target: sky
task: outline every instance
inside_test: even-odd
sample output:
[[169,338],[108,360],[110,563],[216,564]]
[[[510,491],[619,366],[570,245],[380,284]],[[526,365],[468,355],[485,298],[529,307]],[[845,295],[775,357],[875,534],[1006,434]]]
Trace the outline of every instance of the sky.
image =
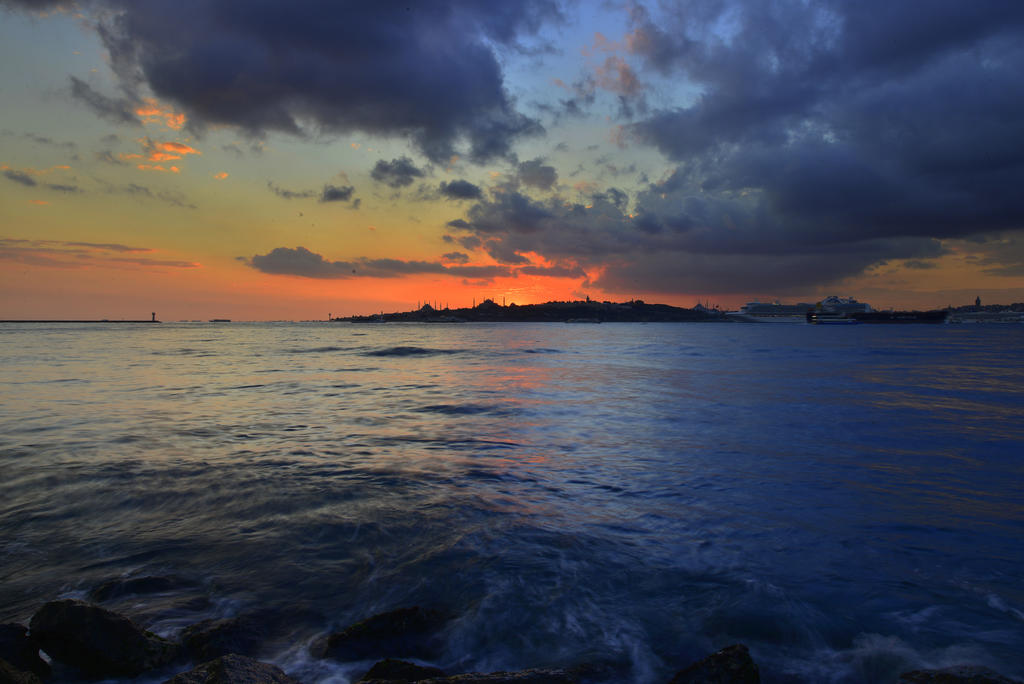
[[412,309],[426,302],[455,308],[491,299],[522,304],[586,298],[737,307],[748,300],[817,301],[830,294],[855,297],[881,309],[1024,301],[1024,8],[1019,0],[899,2],[889,0],[605,2],[459,0],[373,3],[315,0],[0,0],[0,319],[67,318],[299,320]]

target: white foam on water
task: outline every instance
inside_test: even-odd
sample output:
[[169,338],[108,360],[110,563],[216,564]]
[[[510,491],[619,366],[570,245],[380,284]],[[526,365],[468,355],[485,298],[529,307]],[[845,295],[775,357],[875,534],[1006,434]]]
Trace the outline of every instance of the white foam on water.
[[1024,612],[1012,606],[1008,605],[1004,599],[997,594],[991,593],[986,598],[987,605],[995,609],[1011,615],[1019,620],[1024,621]]
[[274,657],[271,662],[299,681],[311,684],[349,684],[359,678],[372,667],[375,661],[340,662],[330,659],[315,659],[309,652],[310,641],[294,645],[294,646]]
[[970,643],[954,644],[944,648],[926,649],[916,648],[897,636],[872,633],[863,633],[854,638],[852,646],[845,649],[822,649],[808,659],[781,663],[781,668],[784,672],[810,681],[837,684],[850,684],[862,682],[896,682],[900,674],[913,670],[924,669],[938,669],[967,664],[988,667],[998,672],[1005,673],[1010,669],[1009,664],[997,662],[980,645]]

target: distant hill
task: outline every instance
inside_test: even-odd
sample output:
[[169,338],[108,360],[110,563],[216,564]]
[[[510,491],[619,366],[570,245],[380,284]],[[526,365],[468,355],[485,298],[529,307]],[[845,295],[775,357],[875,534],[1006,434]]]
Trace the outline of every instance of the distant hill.
[[966,305],[949,308],[951,312],[963,313],[974,312],[991,312],[995,313],[1008,311],[1019,312],[1024,312],[1024,303],[1019,302],[1008,305],[997,304],[983,305]]
[[661,304],[650,304],[637,300],[621,303],[588,301],[549,302],[541,304],[518,305],[512,304],[503,306],[489,299],[473,307],[439,310],[427,305],[415,311],[340,318],[333,320],[356,322],[423,322],[446,323],[469,322],[578,322],[582,323],[621,322],[719,322],[727,320],[722,312],[700,306],[690,309]]

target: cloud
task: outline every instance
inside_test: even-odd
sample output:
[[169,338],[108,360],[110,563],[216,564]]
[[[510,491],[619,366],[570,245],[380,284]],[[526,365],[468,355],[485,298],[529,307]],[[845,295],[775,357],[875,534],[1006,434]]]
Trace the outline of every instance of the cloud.
[[558,208],[544,205],[535,201],[523,194],[513,191],[494,194],[491,200],[478,203],[472,206],[468,213],[469,221],[460,223],[461,219],[457,219],[447,224],[452,227],[467,227],[479,235],[513,233],[530,233],[538,231],[545,227],[549,221],[557,216]]
[[42,136],[32,133],[24,133],[23,137],[37,144],[58,148],[73,153],[77,150],[77,144],[72,141],[67,141],[59,142],[47,136]]
[[167,167],[157,164],[158,165],[148,164],[137,164],[136,167],[140,170],[149,171],[168,172],[177,174],[180,173],[180,168],[174,165]]
[[109,194],[122,194],[147,199],[158,200],[172,206],[194,210],[198,207],[187,200],[186,196],[179,191],[169,190],[161,190],[154,193],[150,188],[136,183],[130,183],[123,185],[114,185],[101,180],[99,181],[104,187],[104,191]]
[[596,81],[599,86],[616,94],[627,97],[638,97],[643,89],[637,75],[626,61],[620,57],[614,55],[606,57],[603,64],[595,68]]
[[99,113],[137,123],[134,111],[142,102],[138,94],[149,91],[187,116],[191,127],[232,126],[256,135],[272,130],[308,136],[320,132],[365,134],[409,139],[432,161],[441,162],[460,152],[478,163],[507,155],[518,138],[541,131],[539,123],[518,111],[506,88],[496,50],[517,50],[547,22],[560,21],[561,13],[556,0],[529,0],[496,6],[483,0],[460,0],[439,4],[342,4],[311,0],[239,4],[236,0],[214,0],[188,4],[188,11],[166,2],[133,3],[116,0],[94,0],[96,22],[121,88],[136,99],[128,109],[79,87],[80,95]]
[[67,184],[44,184],[44,187],[55,191],[72,194],[76,193],[80,193],[83,191],[78,186]]
[[478,199],[482,197],[482,192],[481,188],[468,181],[462,179],[458,179],[448,182],[442,181],[439,186],[438,190],[442,196],[448,199],[457,200]]
[[[11,181],[27,187],[38,187],[54,191],[66,193],[79,193],[83,191],[76,185],[67,184],[49,183],[40,183],[32,176],[45,174],[53,169],[40,171],[31,169],[25,171],[21,171],[8,168],[2,169],[2,175]],[[56,167],[66,171],[68,167]]]
[[95,157],[98,161],[113,165],[126,165],[125,161],[117,157],[109,150],[103,150],[96,152]]
[[320,203],[345,202],[352,200],[352,208],[358,208],[361,202],[358,198],[352,199],[354,192],[354,186],[337,186],[330,184],[325,184],[319,193],[312,190],[294,191],[282,188],[276,185],[271,181],[267,181],[267,186],[273,193],[284,199],[309,199],[316,198]]
[[336,186],[328,184],[324,186],[319,199],[320,203],[335,202],[346,202],[350,200],[354,192],[354,186]]
[[284,199],[307,199],[315,197],[316,193],[312,190],[304,191],[293,191],[282,188],[276,185],[271,181],[268,180],[267,187],[276,195]]
[[780,292],[834,282],[855,275],[888,258],[932,258],[944,252],[938,240],[926,237],[851,237],[806,233],[775,223],[775,218],[761,208],[758,197],[708,197],[687,187],[676,174],[639,192],[631,201],[621,190],[610,188],[592,195],[587,206],[556,195],[541,201],[519,192],[495,191],[469,208],[464,219],[453,219],[447,225],[462,234],[452,238],[470,248],[480,245],[496,260],[514,265],[530,261],[523,255],[536,253],[571,274],[593,273],[592,284],[614,293],[698,293],[757,292],[772,286]]
[[400,157],[389,162],[382,159],[377,161],[370,175],[376,181],[395,189],[399,189],[411,185],[415,178],[419,178],[425,175],[424,171],[416,167],[411,159],[407,157]]
[[145,252],[152,252],[156,251],[152,248],[125,245],[118,243],[105,243],[48,241],[34,241],[37,242],[43,242],[71,247],[79,247],[99,251],[106,251],[136,253]]
[[0,0],[0,6],[5,5],[13,7],[36,11],[40,11],[67,6],[71,4],[68,0]]
[[[278,247],[265,254],[237,258],[243,263],[264,273],[276,275],[289,275],[317,279],[344,279],[360,277],[389,278],[428,274],[487,280],[499,277],[513,277],[516,271],[506,265],[447,265],[440,262],[380,258],[376,259],[362,258],[351,261],[331,261],[299,245],[295,248]],[[457,258],[447,260],[462,261]]]
[[194,203],[189,202],[184,194],[179,191],[165,190],[156,193],[156,198],[161,201],[176,207],[194,210],[198,208]]
[[917,270],[928,270],[937,268],[938,264],[933,261],[926,261],[918,259],[909,259],[902,263],[904,267]]
[[545,165],[543,159],[538,158],[530,161],[523,162],[518,165],[517,178],[521,184],[543,190],[549,190],[556,184],[558,177],[557,171],[553,166]]
[[586,272],[578,266],[540,266],[530,265],[518,269],[518,273],[530,275],[565,278],[583,278],[587,276]]
[[172,109],[161,104],[154,98],[143,98],[143,104],[134,110],[134,114],[144,123],[159,122],[173,130],[178,130],[182,129],[186,122],[186,115],[176,112]]
[[37,181],[30,175],[23,172],[10,169],[3,170],[3,175],[10,180],[25,186],[32,187],[37,185]]
[[134,111],[137,104],[128,98],[113,98],[105,95],[95,90],[87,83],[71,75],[71,93],[72,97],[86,105],[98,116],[116,124],[122,124],[141,125],[141,121],[135,116]]
[[[632,140],[651,145],[680,164],[675,179],[690,192],[723,202],[743,194],[761,217],[758,229],[771,231],[774,241],[792,244],[837,244],[850,241],[905,237],[944,238],[1024,226],[1024,199],[1019,191],[1024,178],[1024,94],[1018,83],[1024,64],[1024,6],[983,4],[966,8],[951,3],[932,7],[926,23],[911,7],[877,2],[831,5],[784,2],[770,6],[736,3],[703,6],[702,11],[663,17],[658,25],[643,9],[634,8],[631,50],[664,74],[687,80],[703,94],[687,106],[663,109],[625,129]],[[734,33],[725,46],[716,44],[708,30],[728,14]]]
[[466,254],[461,252],[452,252],[444,254],[441,258],[443,261],[464,264],[468,263],[470,257]]
[[[675,165],[657,182],[644,181],[628,193],[588,181],[576,190],[583,199],[554,194],[538,200],[530,191],[554,189],[556,181],[532,181],[520,171],[518,188],[496,188],[448,222],[453,241],[476,239],[498,260],[535,253],[565,269],[576,265],[590,275],[591,285],[622,293],[805,292],[863,274],[888,261],[916,269],[947,253],[949,240],[976,236],[988,245],[1000,234],[1018,240],[1024,229],[1024,95],[1018,76],[1024,69],[1024,4],[933,5],[925,22],[915,7],[897,3],[807,3],[797,0],[770,3],[702,0],[684,6],[661,4],[656,18],[640,5],[631,6],[630,31],[621,43],[602,42],[598,47],[629,52],[630,65],[673,85],[674,100],[660,93],[661,108],[615,130],[622,145],[649,146]],[[637,94],[627,72],[606,60],[593,85]],[[1020,259],[995,249],[986,268],[990,275],[1017,275]]]
[[145,158],[152,162],[161,162],[177,160],[182,158],[187,155],[201,155],[200,151],[186,144],[173,141],[154,141],[147,137],[139,140],[143,147]]
[[[222,151],[229,153],[237,158],[241,158],[245,156],[246,151],[240,143],[235,142],[221,146]],[[251,139],[247,145],[247,151],[254,155],[262,155],[264,148],[264,144],[262,140]]]
[[101,267],[122,268],[126,265],[148,267],[177,268],[199,268],[199,263],[182,260],[154,258],[146,255],[157,253],[156,249],[113,243],[99,243],[71,241],[0,238],[0,259],[35,266],[70,269]]

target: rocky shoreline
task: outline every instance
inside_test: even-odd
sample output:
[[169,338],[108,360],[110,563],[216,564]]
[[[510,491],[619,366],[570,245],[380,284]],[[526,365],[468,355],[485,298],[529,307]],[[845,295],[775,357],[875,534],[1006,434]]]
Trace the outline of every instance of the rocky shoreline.
[[[231,618],[203,620],[183,629],[176,640],[165,639],[142,628],[129,618],[100,605],[77,599],[61,599],[48,602],[35,611],[28,626],[13,623],[0,625],[0,684],[60,684],[67,681],[166,677],[165,684],[301,684],[299,680],[272,664],[256,660],[270,625],[257,613]],[[392,684],[400,682],[471,684],[583,684],[618,681],[614,672],[599,664],[490,673],[448,673],[421,662],[430,662],[441,650],[440,633],[450,616],[437,610],[414,606],[381,613],[313,640],[308,649],[311,658],[341,661],[378,661],[356,681],[362,684]],[[758,667],[744,644],[732,644],[678,671],[667,684],[755,684],[761,681]],[[1013,680],[985,668],[964,665],[940,670],[920,670],[903,673],[898,681],[909,684],[1015,684]],[[159,586],[163,578],[142,578],[147,585]],[[103,586],[91,596],[102,601]]]

